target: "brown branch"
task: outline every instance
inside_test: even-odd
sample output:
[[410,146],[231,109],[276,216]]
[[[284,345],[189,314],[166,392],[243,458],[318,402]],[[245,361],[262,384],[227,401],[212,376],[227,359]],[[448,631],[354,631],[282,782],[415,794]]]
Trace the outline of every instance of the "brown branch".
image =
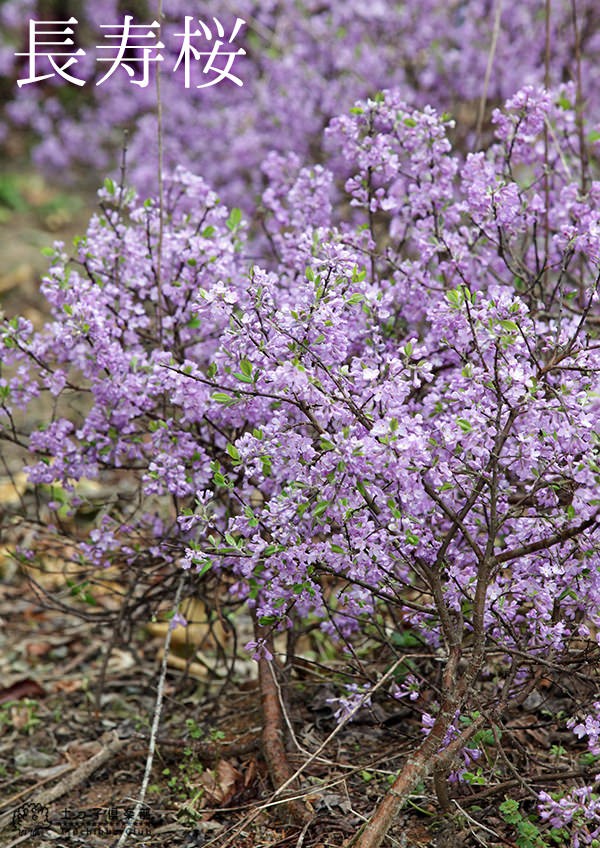
[[600,511],[597,511],[593,516],[576,526],[569,529],[545,538],[502,553],[495,556],[495,562],[498,564],[522,557],[535,552],[547,549],[577,536],[595,524]]
[[[271,661],[262,656],[258,661],[259,684],[262,715],[262,749],[274,790],[286,784],[293,790],[297,788],[292,780],[293,774],[284,744],[284,719],[275,678],[275,670]],[[311,818],[310,814],[300,801],[290,799],[283,804],[291,819],[296,823],[303,825]],[[262,640],[271,650],[273,645],[271,635],[255,621],[255,632],[257,640]]]
[[452,760],[484,721],[484,716],[480,716],[443,750],[439,751],[446,734],[453,722],[459,705],[456,699],[448,699],[438,715],[430,732],[414,754],[408,758],[399,774],[369,821],[345,844],[344,848],[379,848],[383,841],[395,817],[416,785],[433,771],[447,767]]
[[[564,785],[563,781],[570,779],[594,780],[596,772],[583,770],[576,770],[572,771],[560,771],[537,776],[530,777],[528,781],[532,784],[551,783],[558,782],[562,789]],[[512,778],[493,786],[488,787],[469,796],[463,796],[458,799],[462,805],[478,804],[483,800],[505,791],[522,783],[518,778]]]
[[483,561],[484,555],[476,541],[471,536],[460,516],[439,496],[433,487],[428,482],[422,474],[421,478],[425,491],[429,496],[442,510],[446,515],[458,528],[467,542],[474,552],[479,562]]

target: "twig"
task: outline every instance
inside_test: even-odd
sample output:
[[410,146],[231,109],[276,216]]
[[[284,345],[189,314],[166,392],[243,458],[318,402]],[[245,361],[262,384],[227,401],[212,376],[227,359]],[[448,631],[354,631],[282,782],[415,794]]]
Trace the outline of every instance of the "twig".
[[[499,839],[507,844],[512,845],[513,843],[506,840],[500,835],[470,816],[454,798],[453,803],[468,822],[497,839]],[[474,837],[480,842],[479,838],[473,832]]]
[[479,145],[483,124],[489,86],[493,64],[495,56],[501,20],[503,0],[497,0],[496,9],[493,26],[492,37],[484,79],[483,85],[483,89],[479,104],[476,131],[475,150]]
[[[162,319],[162,262],[164,231],[164,160],[163,137],[163,116],[161,90],[160,62],[156,62],[156,77],[157,123],[158,167],[159,228],[158,235],[156,272],[157,294],[157,310],[160,338],[162,343],[163,328]],[[162,0],[158,0],[157,11],[159,26],[159,33],[162,34],[163,6]]]
[[306,834],[311,823],[313,819],[309,819],[305,824],[297,840],[295,848],[302,848]]
[[[566,780],[570,779],[593,780],[595,777],[595,772],[580,770],[566,771],[533,776],[529,779],[532,784],[537,784],[558,783],[560,786]],[[495,785],[485,788],[470,796],[461,798],[462,805],[480,804],[480,802],[497,794],[503,793],[512,788],[521,785],[522,781],[516,778],[512,778]]]
[[579,150],[581,170],[581,195],[585,196],[587,188],[587,179],[588,157],[585,136],[585,131],[583,113],[583,107],[584,105],[583,96],[581,66],[581,37],[577,15],[577,4],[576,0],[571,0],[571,10],[574,35],[575,72],[576,86],[576,102],[575,117],[579,143]]
[[[165,638],[164,652],[158,684],[156,701],[148,748],[145,771],[139,796],[132,815],[114,848],[121,848],[125,845],[128,838],[134,829],[144,805],[151,774],[162,710],[163,699],[172,629],[168,628]],[[181,576],[177,589],[174,608],[176,614],[178,611],[185,580],[185,576]]]

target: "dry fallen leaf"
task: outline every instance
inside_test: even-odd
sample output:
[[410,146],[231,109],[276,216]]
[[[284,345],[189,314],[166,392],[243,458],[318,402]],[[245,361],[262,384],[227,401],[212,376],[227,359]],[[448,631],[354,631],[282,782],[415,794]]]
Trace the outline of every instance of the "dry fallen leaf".
[[243,785],[243,779],[241,774],[231,763],[226,760],[220,760],[215,769],[204,771],[200,777],[199,782],[203,787],[205,791],[206,800],[219,806],[224,806],[233,798],[237,791],[237,787]]
[[53,685],[53,692],[59,692],[69,693],[80,690],[83,684],[81,679],[62,679],[60,680],[56,680]]
[[28,678],[14,683],[7,687],[0,689],[0,704],[10,701],[16,701],[25,698],[37,698],[44,695],[45,691],[38,682],[30,678]]
[[29,657],[43,657],[51,650],[52,646],[49,642],[43,641],[38,642],[31,642],[26,644],[26,652]]

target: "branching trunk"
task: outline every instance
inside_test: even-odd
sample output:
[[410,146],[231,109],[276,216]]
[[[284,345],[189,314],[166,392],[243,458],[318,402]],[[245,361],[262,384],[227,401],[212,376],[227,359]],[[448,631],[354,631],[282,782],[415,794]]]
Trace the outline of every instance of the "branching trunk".
[[344,848],[379,848],[398,813],[418,783],[431,774],[434,770],[447,768],[457,754],[480,727],[484,720],[481,715],[442,751],[438,751],[454,719],[459,704],[452,700],[440,711],[430,733],[412,756],[408,758],[394,782],[368,822],[345,844]]
[[[284,718],[277,685],[274,675],[275,671],[272,662],[262,657],[258,662],[259,681],[262,716],[262,749],[273,788],[277,790],[285,785],[292,789],[297,788],[291,780],[293,772],[288,760],[285,744]],[[290,800],[283,805],[293,822],[305,824],[311,817],[308,811],[298,800]],[[272,637],[256,624],[255,629],[258,638],[262,639],[272,652]]]

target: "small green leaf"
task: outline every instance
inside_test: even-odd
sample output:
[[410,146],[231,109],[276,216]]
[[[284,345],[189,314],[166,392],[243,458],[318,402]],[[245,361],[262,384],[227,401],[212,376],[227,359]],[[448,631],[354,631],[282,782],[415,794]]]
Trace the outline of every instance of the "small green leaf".
[[463,297],[462,293],[460,289],[451,290],[446,293],[446,298],[452,307],[458,308],[462,305],[463,301]]
[[277,620],[276,616],[270,615],[268,616],[262,616],[259,620],[259,624],[262,626],[268,626],[275,623]]
[[366,488],[363,482],[362,481],[357,481],[356,486],[356,487],[359,492],[365,499],[368,497]]
[[210,397],[214,402],[226,405],[230,405],[236,402],[229,394],[222,392],[216,392]]
[[240,456],[239,452],[236,447],[232,444],[228,443],[226,447],[226,451],[233,460],[238,461],[240,460]]
[[235,206],[231,211],[226,223],[227,228],[232,232],[236,231],[239,227],[241,223],[242,219],[242,213],[240,209]]
[[250,361],[246,359],[242,359],[240,363],[240,368],[242,373],[247,376],[251,376],[253,369],[252,365]]

